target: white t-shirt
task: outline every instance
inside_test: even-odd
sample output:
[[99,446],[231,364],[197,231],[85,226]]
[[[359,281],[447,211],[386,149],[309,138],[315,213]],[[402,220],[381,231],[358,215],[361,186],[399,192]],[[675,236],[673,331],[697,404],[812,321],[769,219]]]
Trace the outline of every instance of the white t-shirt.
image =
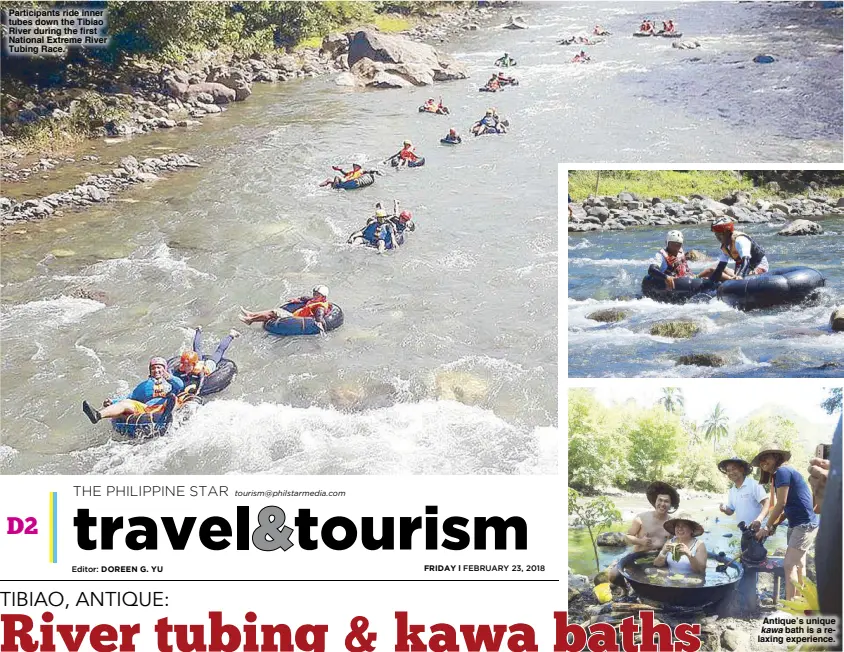
[[[740,258],[750,257],[751,255],[752,244],[750,238],[743,236],[736,237],[735,246],[736,250]],[[733,259],[722,251],[719,257],[719,262],[731,262]]]
[[735,512],[733,515],[737,523],[743,521],[748,525],[756,520],[762,509],[761,501],[768,497],[768,493],[764,489],[756,480],[749,476],[744,479],[741,487],[738,488],[734,486],[729,489],[727,502],[726,506]]

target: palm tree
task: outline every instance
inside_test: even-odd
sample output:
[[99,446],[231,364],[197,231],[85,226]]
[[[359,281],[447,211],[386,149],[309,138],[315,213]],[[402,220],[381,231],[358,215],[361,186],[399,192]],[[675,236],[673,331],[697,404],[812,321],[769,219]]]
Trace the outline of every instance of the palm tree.
[[662,388],[662,396],[657,402],[662,405],[667,412],[676,414],[678,413],[682,413],[684,409],[684,397],[682,391],[682,389],[674,387]]
[[712,441],[714,450],[719,440],[728,436],[728,430],[729,418],[719,402],[715,406],[708,418],[703,422],[705,439],[708,441]]

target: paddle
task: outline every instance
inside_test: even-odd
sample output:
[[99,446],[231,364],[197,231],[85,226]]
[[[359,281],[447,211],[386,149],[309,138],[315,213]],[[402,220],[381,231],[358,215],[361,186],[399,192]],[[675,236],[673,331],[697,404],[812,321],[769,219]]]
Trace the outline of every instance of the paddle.
[[399,157],[400,157],[402,149],[400,151],[381,162],[383,163],[381,164],[385,164]]

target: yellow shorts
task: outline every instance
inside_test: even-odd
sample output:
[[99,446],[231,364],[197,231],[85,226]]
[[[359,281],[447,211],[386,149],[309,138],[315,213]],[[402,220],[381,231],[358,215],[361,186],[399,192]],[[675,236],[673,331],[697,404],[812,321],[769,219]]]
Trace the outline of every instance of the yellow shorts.
[[148,405],[132,399],[127,399],[133,410],[133,415],[141,415],[149,413],[155,413],[160,412],[163,408],[163,404]]

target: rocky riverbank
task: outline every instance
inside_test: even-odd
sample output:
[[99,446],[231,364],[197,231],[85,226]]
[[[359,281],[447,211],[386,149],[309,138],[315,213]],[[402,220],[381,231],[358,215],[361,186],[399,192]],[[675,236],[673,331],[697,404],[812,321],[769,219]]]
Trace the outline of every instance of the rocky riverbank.
[[703,195],[682,196],[672,200],[658,197],[642,197],[634,193],[622,192],[615,196],[591,196],[581,203],[569,203],[568,232],[618,231],[633,227],[645,227],[683,225],[695,225],[711,221],[722,216],[727,216],[739,223],[785,223],[791,220],[796,220],[780,231],[780,235],[801,235],[822,233],[822,227],[804,218],[819,218],[826,215],[844,212],[844,198],[832,198],[820,192],[814,192],[789,198],[755,199],[746,191],[737,191],[719,201]]

